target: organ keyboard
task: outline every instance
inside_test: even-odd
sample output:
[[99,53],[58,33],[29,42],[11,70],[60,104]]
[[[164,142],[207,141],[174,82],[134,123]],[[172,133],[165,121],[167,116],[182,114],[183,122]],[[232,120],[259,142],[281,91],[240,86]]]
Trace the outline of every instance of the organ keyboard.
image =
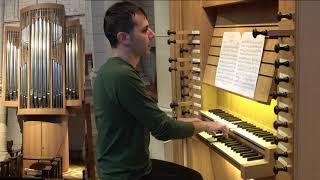
[[277,146],[274,143],[274,135],[252,124],[242,120],[241,119],[219,109],[214,109],[207,111],[200,111],[202,117],[209,120],[218,121],[226,124],[230,129],[230,133],[229,138],[218,136],[211,135],[205,132],[200,132],[198,135],[202,141],[203,141],[211,148],[226,159],[241,171],[241,176],[246,179],[255,178],[265,177],[274,175],[273,173],[274,159],[273,154]]

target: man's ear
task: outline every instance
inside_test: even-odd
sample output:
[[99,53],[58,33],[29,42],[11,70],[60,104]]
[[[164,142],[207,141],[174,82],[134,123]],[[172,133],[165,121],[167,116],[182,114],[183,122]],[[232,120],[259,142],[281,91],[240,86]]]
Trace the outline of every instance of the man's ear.
[[128,33],[124,32],[118,32],[117,35],[118,42],[121,44],[123,44],[127,45],[129,42],[129,38],[130,38]]

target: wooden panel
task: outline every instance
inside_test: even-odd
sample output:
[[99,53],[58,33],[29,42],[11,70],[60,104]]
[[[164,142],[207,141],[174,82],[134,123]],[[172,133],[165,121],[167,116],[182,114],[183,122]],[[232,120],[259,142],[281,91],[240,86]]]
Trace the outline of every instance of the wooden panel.
[[289,45],[290,49],[289,51],[279,51],[278,56],[279,54],[279,57],[289,60],[293,61],[295,59],[294,55],[295,53],[295,41],[293,37],[289,37],[291,38],[278,38],[279,44],[285,44]]
[[199,172],[200,172],[204,179],[209,180],[216,180],[214,175],[213,172],[213,164],[210,157],[211,155],[210,151],[211,151],[209,147],[203,143],[199,141],[196,137],[191,137],[193,138],[188,138],[187,143],[187,148],[191,150],[188,153],[188,167],[189,167]]
[[68,140],[68,128],[67,121],[68,120],[61,116],[56,118],[56,122],[42,122],[42,156],[45,157],[50,157],[52,158],[56,156],[62,156],[63,158],[63,171],[67,171],[69,167],[69,161],[68,152],[69,150],[68,145],[69,147]]
[[210,45],[213,46],[220,46],[221,48],[222,42],[222,37],[214,37],[216,38],[212,38],[211,43]]
[[24,156],[31,157],[41,157],[41,126],[42,122],[36,121],[24,121],[23,124],[23,152]]
[[272,63],[272,65],[277,57],[277,54],[275,52],[265,51],[264,51],[262,56],[262,60],[261,61],[265,63]]
[[219,57],[217,56],[208,56],[207,64],[209,65],[213,65],[217,66],[219,61]]
[[[181,2],[182,1],[179,0],[175,1],[171,1],[170,0],[169,5],[170,11],[169,9],[170,21],[170,30],[182,30],[182,25],[181,8]],[[172,96],[172,100],[177,102],[181,101],[181,90],[179,86],[180,86],[180,78],[176,76],[180,74],[180,71],[178,74],[176,71],[172,71],[171,74],[171,78]],[[179,57],[179,49],[181,45],[171,45],[170,48],[170,57]],[[183,164],[183,158],[179,158],[175,159],[176,164],[177,163]],[[179,107],[177,108],[176,109],[176,114],[181,114],[181,108]],[[174,145],[174,149],[179,148],[177,147],[177,143],[173,143]]]
[[274,77],[275,69],[274,65],[268,64],[264,64],[262,63],[260,67],[259,74],[260,75],[270,76],[272,79],[273,75]]
[[203,3],[203,7],[207,8],[211,7],[215,7],[224,6],[237,4],[249,2],[249,0],[234,0],[222,1],[218,1],[208,0]]
[[297,12],[295,10],[296,2],[294,1],[283,0],[279,0],[279,11],[283,12],[284,13],[293,13]]
[[178,164],[183,165],[184,165],[184,154],[183,145],[183,141],[186,141],[183,139],[179,140],[173,140],[173,161]]
[[270,100],[269,96],[270,88],[271,90],[272,80],[273,82],[272,78],[263,76],[259,76],[257,82],[256,90],[255,92],[254,99],[263,102],[268,102]]
[[221,48],[219,47],[210,47],[209,51],[209,55],[220,56],[220,54]]
[[[69,167],[69,147],[68,149],[69,144],[68,139],[68,130],[67,121],[62,119],[64,117],[41,116],[35,117],[37,116],[31,116],[24,120],[23,125],[23,149],[24,157],[31,158],[45,158],[49,159],[58,156],[63,156],[63,170],[67,171]],[[33,161],[25,161],[24,167],[27,167],[33,163]],[[34,119],[34,121],[31,121],[28,119]],[[43,121],[44,119],[49,121]]]
[[262,26],[251,24],[246,26],[251,26],[249,27],[243,27],[229,26],[224,27],[220,26],[221,27],[216,27],[215,26],[214,31],[212,36],[217,37],[222,37],[224,32],[253,32],[251,31],[255,28],[260,31],[265,30],[276,30],[278,29],[278,25],[276,24],[270,24],[270,26],[266,26],[266,24],[262,24]]
[[24,114],[33,115],[64,115],[66,114],[66,110],[65,109],[49,108],[51,109],[47,108],[40,108],[38,109],[18,109],[18,115],[26,115]]
[[295,15],[296,9],[295,11],[296,6],[296,2],[294,1],[283,0],[279,0],[279,12],[283,13],[281,14],[285,14],[292,13],[293,15],[293,19],[291,20],[286,19],[282,19],[279,23],[279,28],[283,30],[288,29],[288,30],[293,29],[295,29]]
[[[208,54],[211,41],[212,38],[213,28],[212,28],[216,18],[217,14],[217,9],[210,9],[209,13],[203,9],[201,9],[201,14],[200,33],[201,46],[200,44],[201,52],[201,69],[204,70],[207,63],[206,61],[207,61]],[[201,73],[201,78],[203,78],[204,74],[205,73]]]
[[284,67],[282,66],[278,68],[278,73],[282,73],[287,75],[292,78],[295,78],[295,75],[293,74],[295,74],[294,70],[295,72],[294,68],[290,67]]
[[[277,22],[275,16],[277,12],[278,8],[278,0],[258,1],[260,0],[249,0],[253,3],[247,3],[227,6],[221,7],[218,8],[219,13],[217,17],[216,25],[238,25],[256,24],[260,24],[264,23],[264,24]],[[215,0],[218,1],[222,1],[220,0]],[[230,1],[228,0],[223,0],[226,1]]]
[[234,166],[221,156],[215,152],[211,150],[210,155],[210,159],[212,162],[213,166],[213,170],[215,177],[216,180],[242,180],[241,175],[241,171]]
[[204,77],[203,78],[203,82],[208,84],[214,86],[215,82],[215,78],[216,72],[217,67],[216,66],[208,65],[207,65],[205,69]]
[[[181,3],[181,21],[182,23],[181,30],[199,30],[199,29],[201,21],[199,21],[200,17],[201,7],[201,1],[196,0],[186,1],[182,0]],[[193,13],[190,13],[191,12]],[[201,35],[201,32],[200,33]]]

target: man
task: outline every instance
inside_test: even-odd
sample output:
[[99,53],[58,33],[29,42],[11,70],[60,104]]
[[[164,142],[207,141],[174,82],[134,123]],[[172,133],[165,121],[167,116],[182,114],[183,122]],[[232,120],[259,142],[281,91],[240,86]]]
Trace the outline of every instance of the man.
[[221,130],[225,133],[229,132],[226,126],[220,123],[212,122],[205,122],[195,118],[186,118],[181,121],[174,120],[161,111],[153,101],[146,95],[146,91],[143,82],[135,68],[139,62],[140,58],[149,52],[154,33],[150,28],[144,10],[132,3],[128,2],[120,2],[115,4],[107,10],[104,19],[104,31],[106,36],[110,42],[112,49],[112,56],[98,71],[94,86],[94,108],[96,119],[96,126],[98,131],[96,148],[97,168],[100,179],[113,180],[157,180],[202,179],[201,175],[197,172],[188,168],[164,161],[156,160],[150,160],[148,147],[149,145],[149,136],[150,132],[156,138],[160,140],[165,140],[183,138],[189,137],[201,131],[211,132],[217,130]]

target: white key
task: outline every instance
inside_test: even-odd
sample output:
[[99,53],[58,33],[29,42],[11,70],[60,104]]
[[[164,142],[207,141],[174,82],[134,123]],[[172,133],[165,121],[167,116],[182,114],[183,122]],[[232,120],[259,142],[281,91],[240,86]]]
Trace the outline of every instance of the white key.
[[253,141],[259,145],[263,147],[275,146],[275,145],[270,143],[270,142],[265,141],[264,139],[257,136],[252,133],[245,130],[241,128],[238,128],[233,130],[234,132],[239,134]]

